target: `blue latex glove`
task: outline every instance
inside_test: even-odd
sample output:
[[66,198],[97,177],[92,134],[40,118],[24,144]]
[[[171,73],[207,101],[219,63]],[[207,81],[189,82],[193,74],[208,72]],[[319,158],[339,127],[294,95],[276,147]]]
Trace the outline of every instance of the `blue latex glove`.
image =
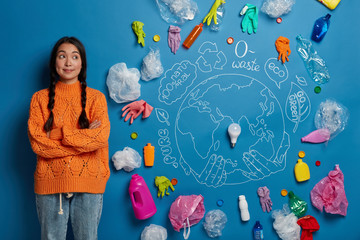
[[248,31],[248,34],[256,33],[258,25],[258,8],[255,6],[251,4],[246,4],[245,6],[240,13],[240,15],[244,15],[244,17],[241,24],[242,30],[244,32]]

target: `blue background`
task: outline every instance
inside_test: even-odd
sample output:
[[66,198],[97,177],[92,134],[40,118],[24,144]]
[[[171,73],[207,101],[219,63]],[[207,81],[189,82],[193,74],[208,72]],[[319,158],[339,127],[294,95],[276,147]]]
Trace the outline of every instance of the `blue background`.
[[[287,163],[284,170],[258,181],[253,181],[242,184],[215,188],[200,184],[190,175],[186,175],[181,167],[176,168],[163,162],[158,142],[158,130],[165,125],[158,122],[154,112],[147,120],[136,119],[131,126],[121,118],[123,104],[118,104],[108,97],[109,115],[112,127],[109,142],[110,158],[115,152],[128,146],[142,153],[142,148],[150,141],[156,148],[156,158],[154,167],[137,169],[131,173],[116,171],[110,161],[111,174],[104,197],[104,207],[99,229],[99,239],[139,239],[143,228],[152,223],[167,227],[169,239],[182,239],[182,233],[174,232],[167,216],[171,204],[179,195],[200,194],[204,195],[206,211],[217,209],[216,200],[222,198],[225,204],[220,209],[227,214],[228,222],[223,232],[223,239],[251,239],[255,219],[263,224],[265,239],[278,239],[277,235],[272,226],[271,214],[262,212],[256,192],[257,188],[266,185],[270,190],[274,209],[281,209],[288,199],[280,195],[281,188],[292,190],[309,204],[308,214],[314,216],[320,224],[320,230],[314,234],[314,239],[360,239],[360,229],[358,223],[360,195],[359,190],[359,133],[358,121],[360,114],[358,105],[359,99],[359,33],[358,28],[360,21],[356,15],[360,5],[359,1],[342,1],[335,10],[331,11],[315,0],[297,1],[290,13],[284,16],[281,25],[260,11],[258,33],[250,35],[241,32],[240,25],[242,18],[238,14],[246,2],[227,1],[225,18],[220,32],[210,32],[206,27],[189,51],[181,47],[176,55],[172,54],[167,45],[167,30],[169,26],[161,17],[157,6],[154,0],[108,1],[81,0],[75,1],[29,1],[19,0],[15,1],[2,1],[0,18],[2,33],[0,42],[2,83],[1,90],[1,140],[0,149],[2,153],[0,170],[1,196],[1,229],[3,239],[40,239],[40,229],[37,218],[33,189],[33,174],[36,164],[36,156],[31,150],[27,135],[27,123],[29,103],[33,93],[48,86],[48,61],[52,46],[61,36],[75,36],[83,42],[87,50],[88,70],[88,85],[103,92],[107,97],[108,91],[105,82],[109,67],[119,62],[125,62],[129,68],[140,68],[143,57],[148,53],[150,47],[159,47],[165,71],[183,60],[195,62],[198,57],[197,50],[204,41],[212,41],[228,56],[227,69],[209,74],[199,74],[193,86],[213,75],[224,73],[243,74],[257,79],[267,85],[279,100],[284,111],[291,83],[296,81],[295,75],[305,77],[308,86],[302,88],[308,95],[312,105],[310,116],[300,124],[296,133],[292,132],[294,124],[285,117],[286,129],[290,136],[291,146],[287,154]],[[330,28],[322,43],[314,43],[314,47],[325,60],[330,72],[331,80],[322,86],[322,92],[317,95],[312,91],[316,85],[310,78],[295,48],[297,33],[309,40],[315,19],[327,14],[332,13]],[[313,145],[300,143],[300,138],[315,129],[313,119],[319,103],[330,97],[336,99],[349,109],[350,116],[348,127],[328,144]],[[347,217],[318,212],[311,204],[309,194],[314,185],[332,170],[339,163],[345,177],[345,189],[349,203]],[[149,187],[158,210],[152,218],[143,221],[135,219],[128,194],[128,185],[133,172],[143,176]],[[277,57],[274,42],[281,35],[290,39],[291,54],[290,62],[286,64],[290,78],[281,84],[281,90],[268,79],[263,70],[264,64],[268,58]],[[246,61],[255,59],[262,70],[256,73],[241,69],[232,69],[230,64],[237,59],[234,53],[235,44],[227,45],[226,40],[231,35],[236,42],[244,40],[255,54]],[[157,190],[152,183],[155,177],[163,175],[171,179],[175,177],[180,181],[171,195],[159,200],[156,196]],[[299,149],[306,152],[305,160],[310,167],[311,179],[303,183],[296,183],[293,172]],[[198,0],[199,13],[194,20],[181,26],[181,36],[184,40],[194,26],[201,21],[212,5],[213,0]],[[157,97],[159,79],[148,82],[141,81],[141,97],[155,107],[159,104]],[[147,35],[144,49],[137,43],[130,24],[136,20],[142,21],[145,25],[144,30]],[[247,196],[251,218],[249,222],[241,222],[237,198],[241,193]],[[208,239],[201,222],[191,228],[191,239]],[[162,38],[157,44],[151,40],[156,33]],[[130,139],[131,132],[137,132],[140,136],[135,140]],[[196,123],[201,127],[201,119],[192,119]],[[320,167],[315,166],[316,159],[322,162]],[[174,157],[179,154],[173,144]],[[261,7],[259,0],[250,2]],[[166,108],[171,112],[176,105]],[[168,128],[173,135],[174,129]]]

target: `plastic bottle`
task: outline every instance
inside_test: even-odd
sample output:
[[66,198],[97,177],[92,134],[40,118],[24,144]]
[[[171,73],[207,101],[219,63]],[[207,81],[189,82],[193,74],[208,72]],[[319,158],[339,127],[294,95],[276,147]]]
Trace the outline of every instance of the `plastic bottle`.
[[195,26],[194,28],[188,36],[183,43],[183,46],[188,49],[189,49],[194,42],[200,34],[202,32],[203,28],[202,29],[203,25],[201,22],[200,24]]
[[304,162],[303,163],[302,159],[298,159],[298,161],[296,165],[295,166],[294,170],[296,179],[298,182],[302,182],[310,179],[310,173],[308,165]]
[[259,221],[256,221],[256,222],[253,228],[253,235],[255,240],[264,240],[263,232],[263,228]]
[[213,23],[215,22],[213,20],[210,25],[210,29],[213,31],[219,31],[222,24],[225,13],[225,6],[224,8],[225,3],[223,4],[222,4],[218,7],[216,12],[217,18],[217,24]]
[[152,143],[148,143],[144,148],[143,150],[144,156],[144,162],[145,166],[146,166],[150,167],[154,165],[155,148],[155,147],[150,144]]
[[327,14],[327,15],[316,20],[313,28],[312,37],[311,37],[313,41],[318,42],[320,42],[324,37],[328,30],[330,23],[330,19],[331,15],[329,14]]
[[134,212],[136,218],[141,220],[146,219],[152,216],[156,213],[157,210],[154,201],[148,188],[143,178],[137,174],[133,174],[131,179],[129,187],[129,193],[133,208]]
[[322,143],[328,141],[330,138],[330,132],[328,129],[324,128],[316,130],[301,138],[301,142],[318,143]]
[[335,9],[341,0],[317,0],[320,2],[331,10]]
[[303,200],[301,199],[297,196],[291,191],[288,193],[289,201],[289,205],[291,210],[298,218],[304,216],[307,210],[307,203]]
[[324,60],[318,55],[317,51],[313,48],[312,43],[312,42],[306,39],[305,39],[300,35],[299,34],[296,38],[297,42],[297,48],[296,46],[297,51],[302,59],[303,59],[305,66],[307,69],[311,77],[317,84],[321,84],[325,83],[329,81],[330,77],[327,67]]
[[239,207],[241,214],[241,220],[244,221],[249,221],[250,219],[250,215],[248,209],[248,204],[246,200],[245,195],[240,195],[239,198]]

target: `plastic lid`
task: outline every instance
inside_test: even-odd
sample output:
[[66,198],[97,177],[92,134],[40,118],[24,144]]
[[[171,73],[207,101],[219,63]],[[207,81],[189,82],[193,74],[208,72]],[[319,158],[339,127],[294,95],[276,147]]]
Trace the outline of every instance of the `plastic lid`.
[[130,136],[131,138],[131,139],[135,140],[138,136],[139,135],[135,132],[133,132],[133,134],[132,132]]
[[282,189],[281,191],[281,195],[284,196],[286,196],[288,193],[286,189]]
[[315,164],[316,166],[320,166],[321,162],[320,161],[316,161]]
[[230,38],[227,38],[227,43],[229,44],[233,44],[234,40],[232,37],[228,37]]
[[154,41],[156,42],[160,41],[160,36],[158,35],[154,35],[153,40]]
[[239,200],[245,200],[245,195],[240,195],[239,198]]
[[305,156],[305,152],[303,151],[299,151],[298,155],[300,158],[304,158]]
[[314,92],[318,94],[319,93],[321,92],[321,87],[320,86],[316,86],[314,89]]
[[276,19],[276,21],[279,25],[282,21],[282,17],[281,19],[280,17]]
[[218,199],[220,200],[217,200],[217,204],[220,208],[224,203],[225,202],[221,199]]
[[178,181],[176,178],[172,178],[171,180],[171,184],[174,186],[177,185]]

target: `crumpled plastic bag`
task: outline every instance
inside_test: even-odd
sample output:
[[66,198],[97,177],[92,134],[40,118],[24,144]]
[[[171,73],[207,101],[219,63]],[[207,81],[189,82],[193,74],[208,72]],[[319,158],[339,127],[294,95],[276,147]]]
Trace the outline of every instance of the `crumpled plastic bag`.
[[222,231],[224,228],[227,221],[227,217],[225,213],[223,211],[219,210],[212,210],[208,212],[205,217],[205,221],[203,224],[204,228],[206,231],[209,237],[214,238],[218,237],[222,235]]
[[279,210],[275,210],[272,212],[272,216],[274,219],[273,227],[276,231],[279,237],[284,240],[299,240],[300,238],[300,232],[301,228],[300,227],[297,223],[298,219],[295,215],[294,213],[290,212],[289,206],[287,204],[283,204],[283,209]]
[[167,229],[159,225],[151,224],[150,225],[145,227],[141,234],[141,240],[166,240],[167,238]]
[[108,87],[110,97],[117,103],[121,103],[133,101],[140,97],[140,89],[141,85],[139,84],[140,74],[139,70],[135,68],[128,69],[125,63],[117,63],[110,68],[107,78],[106,83]]
[[194,1],[190,0],[156,0],[156,2],[159,8],[161,16],[167,23],[173,24],[177,24],[181,25],[185,23],[185,22],[189,20],[193,20],[198,12],[199,12],[197,4]]
[[339,214],[345,216],[346,216],[347,212],[348,203],[345,192],[344,187],[344,176],[337,163],[335,166],[335,170],[329,172],[327,176],[317,183],[311,191],[310,193],[312,205],[322,212],[324,207],[327,213],[335,214]]
[[295,4],[295,0],[265,0],[261,8],[261,11],[273,18],[277,18],[281,16],[290,12],[293,5]]
[[141,79],[145,81],[149,81],[162,75],[164,71],[162,64],[160,60],[160,50],[158,49],[155,50],[155,52],[152,48],[149,53],[144,58],[142,63],[141,72]]
[[314,118],[315,125],[317,129],[328,129],[330,133],[331,139],[344,130],[346,126],[349,117],[349,113],[346,107],[334,100],[330,99],[326,99],[325,101],[321,102],[319,107],[315,115],[315,120]]
[[[170,208],[169,214],[168,216],[173,227],[175,231],[181,232],[180,231],[181,228],[185,228],[185,225],[189,227],[198,223],[204,216],[205,211],[204,202],[204,197],[201,195],[180,195],[172,204]],[[189,221],[189,226],[187,223],[187,218]]]
[[135,150],[129,147],[125,147],[122,151],[118,151],[112,156],[112,160],[115,168],[117,169],[115,170],[121,170],[122,168],[127,172],[133,171],[136,168],[140,168],[142,159],[139,153]]
[[297,221],[298,225],[301,227],[302,231],[301,236],[301,240],[313,240],[313,236],[312,233],[317,231],[321,228],[320,227],[317,221],[313,216],[309,215],[308,215],[301,218]]

